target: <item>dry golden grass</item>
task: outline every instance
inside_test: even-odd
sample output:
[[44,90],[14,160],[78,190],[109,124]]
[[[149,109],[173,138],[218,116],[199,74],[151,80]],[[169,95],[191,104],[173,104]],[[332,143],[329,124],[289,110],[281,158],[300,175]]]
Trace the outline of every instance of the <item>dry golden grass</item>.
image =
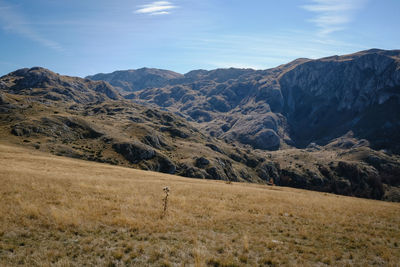
[[[308,191],[258,185],[187,179],[168,175],[58,157],[7,145],[0,145],[0,266],[10,266],[21,264],[31,266],[78,266],[85,265],[112,266],[131,265],[180,266],[293,265],[315,266],[328,265],[375,265],[398,266],[400,259],[400,204],[345,197]],[[162,218],[163,186],[169,186],[171,190],[166,217]]]

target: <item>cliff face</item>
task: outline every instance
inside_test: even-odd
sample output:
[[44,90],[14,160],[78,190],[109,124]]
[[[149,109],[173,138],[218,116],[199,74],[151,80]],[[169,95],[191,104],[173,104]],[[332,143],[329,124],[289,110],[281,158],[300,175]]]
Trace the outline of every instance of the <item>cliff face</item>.
[[323,104],[331,102],[336,104],[336,110],[341,111],[348,110],[361,111],[367,107],[374,104],[381,104],[391,97],[391,95],[400,93],[399,90],[400,78],[399,63],[396,59],[386,55],[377,53],[375,54],[362,54],[349,58],[334,57],[308,62],[303,64],[283,75],[280,82],[287,105],[288,111],[293,111],[297,108],[305,105],[302,99],[308,96],[318,98],[322,101],[313,104]]
[[298,145],[306,145],[313,141],[323,143],[344,134],[351,129],[357,137],[369,139],[372,145],[378,148],[389,148],[400,152],[398,144],[399,140],[395,133],[399,131],[400,71],[399,51],[385,51],[373,50],[342,57],[331,57],[305,63],[284,74],[279,81],[284,101],[284,112],[289,123],[292,137]]

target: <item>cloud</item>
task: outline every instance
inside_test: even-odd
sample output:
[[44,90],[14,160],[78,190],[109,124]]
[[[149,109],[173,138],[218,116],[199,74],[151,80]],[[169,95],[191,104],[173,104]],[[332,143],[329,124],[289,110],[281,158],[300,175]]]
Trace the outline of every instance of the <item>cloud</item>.
[[3,30],[18,34],[23,36],[26,38],[36,42],[44,46],[58,51],[62,51],[63,49],[60,44],[44,37],[32,28],[29,23],[22,14],[16,11],[14,7],[8,5],[3,1],[0,0],[0,26],[2,26]]
[[149,4],[138,6],[141,7],[134,12],[140,14],[159,15],[165,15],[170,13],[169,11],[172,9],[178,8],[170,2],[166,1],[156,1]]
[[310,20],[309,21],[315,24],[319,29],[319,35],[327,35],[334,32],[342,30],[347,26],[345,25],[352,21],[355,11],[361,9],[367,0],[311,0],[311,4],[302,6],[302,8],[308,11],[316,13],[316,17]]
[[297,30],[286,30],[277,34],[273,33],[255,34],[236,34],[238,35],[217,34],[186,36],[181,37],[179,46],[183,52],[181,53],[192,55],[189,63],[193,66],[199,65],[208,69],[234,67],[243,68],[262,69],[266,69],[287,63],[297,58],[310,58],[314,59],[339,54],[349,54],[355,51],[364,50],[370,46],[361,46],[357,44],[333,40],[327,36],[323,38],[316,39],[315,33]]

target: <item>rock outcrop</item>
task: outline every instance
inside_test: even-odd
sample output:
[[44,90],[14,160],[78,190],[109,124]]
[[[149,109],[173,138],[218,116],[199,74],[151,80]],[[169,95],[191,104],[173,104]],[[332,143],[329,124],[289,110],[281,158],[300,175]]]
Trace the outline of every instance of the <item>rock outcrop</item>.
[[132,142],[134,143],[117,143],[112,146],[115,151],[120,154],[131,163],[138,163],[144,160],[152,159],[156,156],[156,152],[151,148],[141,143],[137,142]]

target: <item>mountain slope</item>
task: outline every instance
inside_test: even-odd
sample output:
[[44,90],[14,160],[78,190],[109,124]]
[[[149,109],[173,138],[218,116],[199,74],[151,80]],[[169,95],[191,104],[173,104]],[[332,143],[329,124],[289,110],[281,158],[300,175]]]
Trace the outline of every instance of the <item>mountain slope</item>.
[[[169,173],[174,173],[191,177],[240,181],[265,182],[269,179],[258,175],[256,166],[263,157],[255,153],[246,153],[243,148],[233,146],[209,136],[182,118],[173,114],[135,104],[125,100],[117,93],[111,98],[98,89],[105,87],[111,92],[116,92],[108,83],[58,75],[48,70],[40,68],[18,70],[0,78],[0,82],[4,85],[0,95],[0,121],[1,137],[12,142],[25,143],[39,149],[61,155]],[[235,161],[229,157],[235,154]]]
[[[379,265],[396,266],[400,260],[399,242],[400,228],[400,204],[344,197],[328,194],[294,189],[261,185],[187,179],[175,176],[59,157],[0,143],[0,237],[0,266],[21,265],[90,266],[150,266],[209,265],[213,266],[324,265]],[[169,186],[167,213],[163,214],[164,186]]]

